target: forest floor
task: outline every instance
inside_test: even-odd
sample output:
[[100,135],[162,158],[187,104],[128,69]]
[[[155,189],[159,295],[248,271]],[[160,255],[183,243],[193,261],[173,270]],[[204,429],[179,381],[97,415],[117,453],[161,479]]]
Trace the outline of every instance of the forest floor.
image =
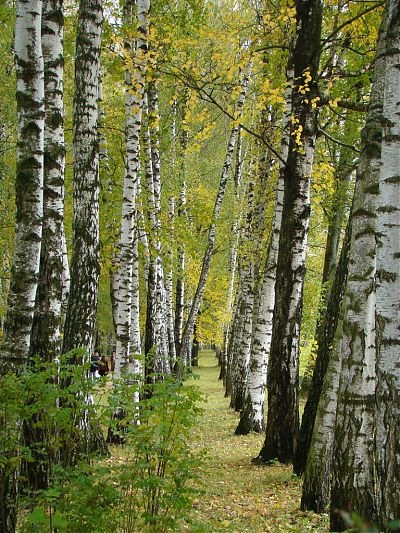
[[203,406],[204,411],[197,429],[193,435],[193,448],[207,450],[207,457],[202,471],[201,480],[203,493],[199,495],[194,505],[195,518],[206,524],[209,531],[223,531],[240,533],[283,532],[329,532],[327,515],[319,515],[299,510],[301,491],[301,480],[294,476],[290,467],[279,464],[268,466],[257,466],[251,463],[251,459],[257,456],[263,444],[263,435],[234,436],[234,431],[238,422],[238,414],[229,408],[229,399],[224,397],[223,384],[218,380],[219,370],[214,352],[204,351],[200,353],[199,367],[193,370],[200,377],[195,383],[208,399]]

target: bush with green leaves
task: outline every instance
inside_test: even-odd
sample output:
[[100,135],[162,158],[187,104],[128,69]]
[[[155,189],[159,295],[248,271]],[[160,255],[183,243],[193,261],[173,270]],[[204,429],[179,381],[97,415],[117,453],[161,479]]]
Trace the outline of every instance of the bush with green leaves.
[[132,400],[136,394],[135,386],[130,387],[121,383],[117,387],[118,393],[111,398],[114,410],[118,407],[124,414],[123,420],[114,420],[114,432],[122,432],[125,441],[124,456],[118,468],[118,481],[121,492],[121,506],[116,508],[117,514],[122,517],[120,531],[142,531],[148,528],[159,531],[179,530],[179,523],[182,518],[188,520],[194,496],[199,490],[195,483],[202,457],[194,453],[189,443],[190,432],[196,423],[200,412],[199,403],[202,398],[197,388],[192,383],[183,383],[172,378],[165,378],[144,386],[141,390],[142,399],[136,405]]
[[[1,425],[0,444],[2,451],[0,465],[1,475],[19,475],[19,530],[31,533],[65,531],[80,533],[98,532],[177,531],[184,525],[194,531],[202,531],[191,523],[192,502],[199,489],[196,480],[202,459],[190,446],[190,434],[197,421],[200,410],[201,395],[193,383],[184,383],[167,377],[141,388],[142,399],[137,401],[138,386],[132,379],[115,382],[111,393],[106,379],[93,382],[87,377],[87,368],[76,364],[76,358],[66,357],[55,363],[43,363],[36,361],[17,376],[11,373],[3,378],[0,390]],[[104,433],[111,422],[113,432],[122,434],[124,445],[113,448],[113,457],[91,455],[82,443],[88,436],[87,419],[92,426],[101,424]],[[24,464],[28,465],[43,460],[48,481],[47,487],[32,491],[26,484]],[[24,426],[30,427],[36,437],[31,440],[22,438]],[[100,398],[101,394],[109,396],[109,401]],[[111,417],[117,411],[121,416]]]

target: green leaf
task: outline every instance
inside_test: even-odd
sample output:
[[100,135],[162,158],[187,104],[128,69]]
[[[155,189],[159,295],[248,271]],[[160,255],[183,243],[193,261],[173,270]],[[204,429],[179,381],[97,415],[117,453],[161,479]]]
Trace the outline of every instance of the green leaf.
[[49,519],[44,510],[45,509],[39,508],[35,508],[27,517],[28,522],[34,525],[45,525],[49,523]]

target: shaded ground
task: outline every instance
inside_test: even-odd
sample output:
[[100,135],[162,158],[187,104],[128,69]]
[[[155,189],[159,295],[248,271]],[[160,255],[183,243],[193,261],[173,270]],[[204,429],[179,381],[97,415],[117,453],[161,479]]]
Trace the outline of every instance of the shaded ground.
[[197,518],[207,524],[210,531],[253,532],[328,532],[328,518],[299,510],[301,490],[301,481],[292,476],[291,468],[279,464],[267,467],[254,466],[251,462],[251,458],[257,456],[263,442],[263,435],[234,436],[234,431],[238,421],[238,414],[229,408],[229,399],[223,397],[223,385],[218,379],[219,370],[214,352],[202,352],[200,358],[200,367],[194,371],[200,378],[196,383],[206,396],[208,400],[204,407],[204,412],[198,429],[193,436],[193,447],[209,450],[203,475],[204,493],[196,500],[194,512]]

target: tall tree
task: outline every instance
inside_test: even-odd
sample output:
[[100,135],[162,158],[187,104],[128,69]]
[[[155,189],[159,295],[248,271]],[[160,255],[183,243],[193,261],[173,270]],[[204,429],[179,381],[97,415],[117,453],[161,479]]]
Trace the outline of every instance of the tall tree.
[[[122,209],[118,280],[118,290],[115,295],[117,306],[116,329],[117,336],[116,351],[116,371],[118,376],[122,371],[129,372],[129,363],[132,322],[132,299],[137,297],[133,292],[133,276],[135,249],[135,228],[136,216],[137,176],[139,168],[140,146],[140,135],[145,86],[148,44],[150,2],[146,0],[136,1],[136,13],[134,12],[135,2],[127,0],[124,6],[124,22],[127,34],[124,43],[126,56],[125,85],[125,108],[126,124],[125,128],[126,144],[126,154]],[[137,34],[135,45],[129,34],[136,20]],[[136,282],[134,289],[139,290]]]
[[[341,298],[337,298],[341,293],[331,290],[334,283],[336,269],[338,261],[342,227],[345,218],[346,204],[346,196],[350,176],[353,170],[352,159],[354,154],[350,148],[342,146],[335,173],[336,189],[330,211],[322,277],[323,294],[319,306],[322,312],[317,324],[315,336],[318,346],[314,369],[306,404],[304,409],[294,463],[294,470],[297,475],[301,475],[305,469],[308,451],[310,445],[318,403],[320,398],[324,378],[328,364],[330,351],[333,344]],[[351,139],[352,121],[347,120],[344,127],[344,140]]]
[[81,0],[79,6],[76,45],[74,109],[73,115],[74,183],[74,223],[73,252],[71,266],[71,284],[64,330],[63,349],[64,353],[74,348],[82,347],[89,353],[94,347],[98,298],[98,287],[100,267],[99,256],[99,153],[98,130],[98,93],[100,69],[101,30],[103,18],[101,0]]
[[[61,347],[61,329],[64,280],[63,276],[64,270],[64,180],[65,158],[63,92],[63,68],[64,64],[63,43],[64,20],[63,13],[63,0],[44,0],[42,18],[42,45],[44,61],[45,103],[44,165],[44,212],[38,289],[36,295],[35,311],[32,329],[30,352],[34,355],[40,355],[41,359],[50,361],[59,355]],[[45,436],[39,415],[29,422],[24,421],[23,430],[25,443],[31,450],[32,460],[24,462],[25,473],[30,488],[34,490],[47,488],[48,480],[48,462],[41,452]]]
[[378,527],[385,529],[389,521],[400,518],[400,452],[398,444],[400,437],[400,378],[398,349],[400,342],[399,325],[400,275],[400,208],[398,200],[399,196],[400,132],[400,78],[398,69],[400,58],[400,8],[398,2],[392,0],[388,2],[389,17],[386,41],[386,67],[384,85],[383,114],[383,127],[379,188],[379,198],[377,206],[377,228],[378,244],[377,248],[376,327],[376,423],[375,444],[377,495],[377,509]]
[[[14,240],[14,253],[10,288],[8,298],[8,307],[3,340],[0,353],[0,376],[10,371],[20,372],[29,355],[31,334],[38,280],[42,231],[43,203],[43,183],[44,121],[45,114],[44,101],[44,67],[42,51],[41,32],[42,2],[38,0],[22,0],[17,2],[17,13],[15,33],[15,60],[17,80],[17,98],[18,132],[16,180],[16,228]],[[0,523],[2,531],[15,532],[16,522],[17,472],[4,471],[1,467]]]
[[16,183],[16,228],[14,242],[14,253],[10,287],[8,298],[8,307],[1,353],[1,367],[4,372],[11,370],[18,371],[25,362],[29,352],[31,332],[35,305],[40,260],[43,208],[44,122],[45,111],[44,104],[44,69],[41,39],[42,2],[21,0],[17,4],[17,12],[15,38],[15,57],[17,80],[17,97],[18,131]]
[[38,292],[36,298],[35,313],[32,332],[31,353],[50,360],[56,356],[61,348],[61,338],[60,333],[62,312],[64,259],[64,180],[65,158],[63,92],[63,75],[64,65],[63,42],[64,21],[63,12],[63,0],[44,0],[42,19],[42,44],[44,60],[45,104],[44,165],[44,212],[42,241]]
[[[263,276],[259,288],[259,297],[254,308],[253,325],[249,370],[247,378],[246,395],[239,422],[235,434],[246,434],[251,431],[260,432],[264,431],[264,402],[267,379],[267,367],[272,335],[273,316],[274,310],[276,273],[280,231],[282,220],[283,199],[284,193],[284,183],[282,161],[286,161],[288,153],[291,116],[291,85],[293,81],[293,71],[291,61],[289,61],[286,73],[287,87],[285,91],[285,108],[283,118],[283,133],[281,141],[281,159],[276,194],[274,214],[265,262]],[[265,164],[268,159],[266,154],[265,159],[262,163],[262,171],[268,175],[270,171],[269,164]],[[267,117],[264,113],[264,137],[268,134],[269,129],[266,123]]]
[[145,335],[145,352],[148,357],[145,370],[147,379],[153,381],[158,373],[170,373],[168,333],[167,328],[166,297],[164,281],[164,270],[161,246],[161,180],[159,126],[158,89],[156,83],[153,79],[148,85],[147,95],[148,105],[148,126],[144,133],[146,156],[147,207],[150,228],[149,235],[149,248],[150,258],[148,280],[146,328]]
[[380,28],[370,104],[362,139],[362,152],[359,163],[351,221],[351,238],[345,308],[343,320],[343,334],[341,344],[342,367],[339,389],[332,467],[331,502],[331,524],[337,531],[345,528],[344,518],[333,510],[353,511],[366,518],[375,520],[377,509],[375,489],[374,440],[375,416],[374,412],[376,383],[375,378],[376,353],[375,346],[375,288],[377,231],[376,226],[376,216],[379,188],[382,130],[382,100],[386,66],[385,54],[389,8],[388,3]]
[[272,337],[268,373],[268,412],[265,442],[257,459],[264,462],[276,459],[284,463],[292,461],[296,443],[299,422],[298,405],[298,377],[300,328],[306,251],[310,210],[310,200],[309,191],[317,128],[317,108],[311,104],[317,96],[317,80],[320,52],[320,42],[322,18],[322,5],[320,0],[301,1],[296,4],[297,24],[295,45],[291,59],[294,72],[294,79],[292,91],[292,125],[287,162],[283,168],[284,180],[284,197],[282,218],[284,222],[281,227],[277,265],[276,294]]

